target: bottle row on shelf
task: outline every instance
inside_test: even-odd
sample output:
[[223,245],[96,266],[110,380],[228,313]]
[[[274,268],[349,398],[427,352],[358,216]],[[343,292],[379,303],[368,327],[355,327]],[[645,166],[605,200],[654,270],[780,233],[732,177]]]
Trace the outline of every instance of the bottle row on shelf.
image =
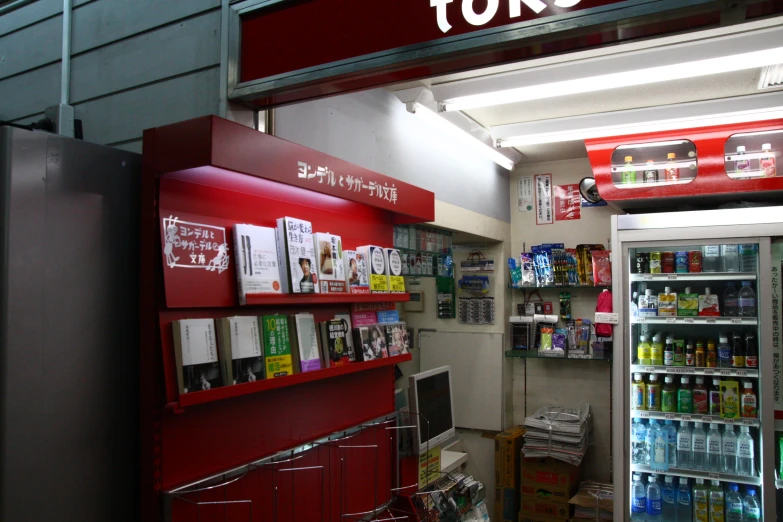
[[656,293],[651,289],[646,289],[642,295],[637,292],[632,293],[631,316],[638,317],[745,317],[753,318],[757,317],[757,309],[756,294],[753,289],[750,281],[742,281],[741,288],[737,289],[733,282],[729,282],[722,298],[718,295],[711,293],[710,287],[706,287],[703,294],[694,292],[691,287],[686,287],[682,293],[674,292],[671,287],[665,287],[663,292]]
[[726,272],[733,273],[755,273],[757,269],[757,244],[727,244],[725,245],[707,245],[689,250],[677,251],[660,251],[644,252],[638,251],[632,259],[631,272],[636,274],[697,273],[705,272],[710,273]]
[[678,339],[671,335],[666,336],[666,343],[662,341],[663,337],[661,333],[657,333],[652,336],[652,344],[648,335],[641,335],[636,348],[637,364],[642,365],[707,368],[758,368],[758,348],[755,334],[747,333],[733,332],[729,344],[729,333],[723,333],[719,335],[719,342],[716,346],[714,339],[708,339],[706,343],[706,351],[704,341],[699,339],[694,342],[690,340]]

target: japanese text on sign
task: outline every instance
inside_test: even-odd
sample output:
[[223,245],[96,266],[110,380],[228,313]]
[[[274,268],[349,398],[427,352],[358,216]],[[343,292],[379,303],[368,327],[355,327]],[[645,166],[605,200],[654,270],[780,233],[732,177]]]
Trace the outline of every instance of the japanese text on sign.
[[570,220],[577,220],[581,218],[581,197],[578,184],[554,186],[555,196],[556,221]]
[[207,271],[221,273],[229,267],[229,248],[226,239],[225,228],[205,224],[182,221],[175,217],[163,218],[164,243],[163,247],[166,264],[171,268],[201,268]]
[[391,187],[387,182],[382,183],[373,181],[364,184],[364,177],[345,176],[337,174],[327,167],[318,166],[315,169],[305,162],[299,161],[297,170],[298,178],[308,180],[316,181],[320,184],[325,184],[332,187],[338,186],[348,192],[360,193],[365,192],[380,199],[390,202],[396,205],[398,200],[398,195],[396,185],[392,183]]
[[783,411],[783,397],[781,397],[781,319],[780,287],[781,281],[781,261],[783,248],[783,244],[773,244],[773,251],[771,273],[772,322],[773,376],[774,403],[776,411]]
[[535,175],[536,198],[536,220],[537,224],[553,224],[552,186],[552,179],[551,174]]

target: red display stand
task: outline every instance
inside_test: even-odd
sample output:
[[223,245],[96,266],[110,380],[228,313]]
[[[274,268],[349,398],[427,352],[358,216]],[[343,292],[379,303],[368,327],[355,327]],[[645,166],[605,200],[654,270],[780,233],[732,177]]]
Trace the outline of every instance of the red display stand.
[[[277,218],[288,216],[312,221],[314,230],[340,234],[347,250],[366,244],[392,246],[393,224],[434,221],[434,194],[332,157],[213,116],[144,131],[141,240],[141,413],[142,521],[162,519],[166,492],[394,413],[394,365],[411,359],[408,355],[187,394],[178,395],[171,323],[178,319],[312,312],[318,322],[349,311],[351,304],[407,301],[408,294],[360,295],[249,295],[248,305],[239,307],[232,251],[232,226],[238,222],[273,227]],[[285,464],[263,465],[228,484],[197,494],[198,499],[178,497],[167,508],[174,522],[196,520],[287,520],[283,506],[298,506],[294,520],[340,520],[343,514],[371,510],[389,499],[396,437],[376,427],[352,434],[350,443],[318,446],[297,460],[297,473],[284,473]],[[322,510],[302,511],[303,499],[322,499]],[[371,472],[360,448],[374,446]],[[300,468],[321,469],[318,481]],[[206,515],[210,509],[221,512],[219,518]],[[368,472],[382,478],[369,482]],[[209,503],[220,495],[220,504]]]
[[[759,173],[758,161],[763,154],[775,155],[778,164],[783,163],[783,119],[758,122],[586,140],[586,146],[599,192],[604,199],[616,203],[625,208],[660,206],[682,200],[716,203],[745,199],[754,200],[766,200],[783,197],[783,171],[778,167],[776,175],[770,176]],[[678,182],[666,182],[665,177],[667,154],[675,151],[681,178]],[[625,160],[629,155],[633,158],[631,162],[636,170],[636,183],[622,183],[622,177]],[[747,148],[745,156],[750,163],[746,175],[738,165],[736,151],[739,145]],[[644,178],[647,162],[651,160],[659,178],[657,182],[645,183]],[[763,143],[770,143],[772,151],[761,153]]]

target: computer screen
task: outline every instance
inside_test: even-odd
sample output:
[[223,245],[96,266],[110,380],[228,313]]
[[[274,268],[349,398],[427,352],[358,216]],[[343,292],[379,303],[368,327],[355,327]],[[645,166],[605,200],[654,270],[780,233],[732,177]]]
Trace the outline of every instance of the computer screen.
[[455,435],[455,431],[451,387],[450,367],[444,367],[411,376],[411,410],[420,416],[417,420],[418,428],[418,444],[421,451],[426,451],[427,446],[435,446],[447,440]]

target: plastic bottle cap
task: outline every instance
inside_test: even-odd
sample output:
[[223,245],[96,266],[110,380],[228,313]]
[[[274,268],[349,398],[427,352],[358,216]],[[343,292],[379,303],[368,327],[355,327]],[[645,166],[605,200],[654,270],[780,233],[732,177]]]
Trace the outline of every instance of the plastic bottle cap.
[[704,378],[702,377],[696,377],[695,380],[696,383],[699,384],[703,384],[704,382]]
[[673,421],[671,420],[665,420],[665,425],[672,425],[673,423]]
[[667,287],[669,286],[665,287],[665,293],[671,293],[671,287]]
[[653,382],[658,380],[658,378],[657,374],[651,374],[650,377],[650,381]]
[[654,164],[654,161],[653,160],[649,160],[649,159],[645,162],[649,165]]
[[711,481],[713,486],[720,486],[720,481],[718,480],[713,480]]
[[719,386],[721,381],[722,380],[718,378],[714,378],[713,381],[713,385]]
[[638,474],[634,474],[633,477],[634,480],[641,480],[641,476]]
[[658,333],[653,336],[653,342],[660,342],[661,339],[661,335]]
[[671,476],[665,476],[665,479],[664,479],[666,483],[672,483],[673,481],[673,477]]
[[755,496],[756,492],[754,488],[746,488],[746,493],[751,496]]
[[684,384],[688,384],[689,382],[689,377],[682,377],[681,379],[681,383]]
[[748,288],[751,284],[750,281],[743,281],[742,284],[743,287],[748,286]]
[[683,427],[687,428],[688,426],[688,421],[681,421],[680,424],[681,429]]
[[709,295],[711,294],[710,289],[710,287],[705,287],[705,295]]
[[676,156],[676,154],[674,153],[668,153],[667,156],[668,159],[674,159]]
[[650,289],[646,289],[645,291],[645,295],[647,296],[651,296],[652,294],[652,290]]
[[640,338],[640,342],[646,342],[648,339],[649,338],[645,335],[641,335]]
[[665,382],[668,383],[673,383],[673,377],[669,376],[666,376],[665,378]]
[[719,338],[720,342],[723,343],[727,343],[728,341],[728,337],[724,335],[721,335]]
[[648,478],[648,482],[650,483],[654,483],[656,479],[655,478],[653,475],[650,475]]
[[744,382],[743,385],[744,388],[747,389],[752,389],[752,383],[750,382]]
[[667,337],[666,339],[666,343],[669,344],[673,344],[674,340],[673,337]]
[[695,421],[694,424],[694,428],[701,428],[702,426],[702,422],[698,421]]
[[700,478],[696,478],[696,483],[699,484],[704,484],[704,479]]
[[771,145],[768,143],[766,143],[762,145],[762,151],[767,151],[771,150]]
[[714,429],[717,430],[718,428],[718,424],[714,423],[710,423],[710,429]]
[[732,491],[738,491],[739,489],[738,485],[733,483],[730,483],[729,485],[729,489]]
[[633,160],[632,156],[625,156],[625,162],[632,162]]
[[690,287],[686,287],[685,290],[684,294],[691,294],[692,292],[692,288]]
[[749,432],[749,426],[747,426],[743,425],[742,427],[741,425],[741,431],[744,432]]
[[641,373],[635,373],[634,376],[635,380],[642,380],[642,376]]
[[746,147],[744,146],[738,146],[737,148],[737,152],[744,152],[746,151]]

